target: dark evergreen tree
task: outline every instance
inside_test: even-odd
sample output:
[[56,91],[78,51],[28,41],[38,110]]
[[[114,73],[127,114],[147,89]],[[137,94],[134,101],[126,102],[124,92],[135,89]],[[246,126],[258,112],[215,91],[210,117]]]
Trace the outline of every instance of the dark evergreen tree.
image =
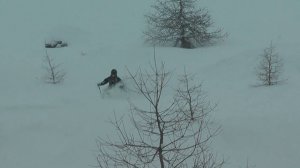
[[225,35],[220,28],[215,30],[209,30],[213,23],[211,17],[206,9],[200,8],[196,8],[196,0],[157,0],[157,4],[151,7],[155,10],[153,14],[146,15],[148,25],[148,29],[144,32],[146,36],[146,41],[154,45],[158,44],[163,45],[173,45],[177,47],[186,48],[193,48],[208,45],[214,43],[217,39],[222,39]]

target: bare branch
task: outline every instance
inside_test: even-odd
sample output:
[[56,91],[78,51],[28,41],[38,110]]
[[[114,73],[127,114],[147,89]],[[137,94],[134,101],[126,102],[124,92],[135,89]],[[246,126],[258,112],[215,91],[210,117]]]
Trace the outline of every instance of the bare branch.
[[65,71],[61,70],[60,67],[62,65],[58,64],[55,64],[53,58],[51,58],[48,54],[47,50],[46,49],[45,62],[46,66],[45,67],[47,73],[44,78],[46,82],[54,84],[61,83],[64,79],[66,74]]
[[159,66],[156,62],[156,58],[154,56],[154,65],[151,69],[151,73],[144,73],[139,69],[137,75],[130,74],[136,86],[137,90],[150,105],[149,109],[145,108],[142,104],[142,108],[135,104],[131,103],[131,111],[129,121],[132,127],[128,128],[128,121],[122,117],[118,119],[117,117],[111,122],[117,132],[117,138],[105,140],[100,138],[97,141],[99,152],[98,159],[97,157],[99,168],[118,167],[130,167],[132,168],[139,167],[147,168],[158,167],[162,168],[167,167],[174,168],[178,167],[209,168],[220,168],[224,162],[217,160],[210,150],[209,145],[212,139],[219,132],[219,128],[213,129],[210,124],[209,113],[213,111],[214,107],[207,101],[206,96],[201,89],[201,84],[193,84],[192,77],[185,72],[180,81],[180,86],[175,91],[174,97],[167,101],[164,99],[169,97],[164,95],[164,90],[166,89],[169,79],[163,63]]

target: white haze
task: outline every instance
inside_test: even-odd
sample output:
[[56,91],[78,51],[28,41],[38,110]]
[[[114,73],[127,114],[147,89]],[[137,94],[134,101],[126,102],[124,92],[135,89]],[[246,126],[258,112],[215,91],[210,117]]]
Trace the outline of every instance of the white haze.
[[[96,85],[107,76],[112,68],[116,68],[120,77],[125,79],[128,75],[127,68],[133,72],[139,68],[148,69],[153,59],[153,48],[143,43],[143,32],[146,27],[144,15],[151,11],[150,6],[156,1],[142,0],[50,0],[0,0],[0,168],[86,168],[96,165],[96,138],[114,134],[111,126],[108,122],[115,112],[119,116],[129,114],[128,96],[132,102],[143,103],[142,99],[139,95],[115,93],[109,97],[102,98]],[[207,93],[211,101],[219,104],[211,116],[222,126],[222,131],[216,138],[212,146],[214,152],[227,160],[225,168],[245,168],[248,159],[249,167],[264,168],[294,168],[299,166],[300,150],[300,136],[299,132],[300,106],[300,75],[300,41],[299,37],[300,23],[300,0],[202,0],[198,4],[208,9],[217,27],[221,27],[230,34],[225,41],[214,46],[189,50],[169,47],[156,48],[156,59],[165,62],[167,70],[172,72],[172,80],[169,87],[175,89],[177,76],[185,71],[196,75],[195,80],[203,84],[203,88]],[[264,49],[272,41],[284,62],[283,83],[270,87],[254,87],[258,82],[255,75],[255,68]],[[63,83],[55,85],[48,84],[43,81],[44,71],[45,41],[61,39],[69,43],[69,47],[47,50],[48,54],[66,71],[66,77]],[[172,92],[168,89],[167,96],[172,96]]]

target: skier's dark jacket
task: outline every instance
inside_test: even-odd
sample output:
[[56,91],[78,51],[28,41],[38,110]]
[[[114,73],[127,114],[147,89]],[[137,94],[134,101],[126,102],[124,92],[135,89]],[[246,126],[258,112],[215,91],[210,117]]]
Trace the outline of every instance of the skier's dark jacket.
[[104,85],[108,83],[109,85],[109,87],[111,87],[122,81],[117,75],[117,71],[114,69],[111,71],[111,75],[103,80],[102,82],[97,85],[100,86]]

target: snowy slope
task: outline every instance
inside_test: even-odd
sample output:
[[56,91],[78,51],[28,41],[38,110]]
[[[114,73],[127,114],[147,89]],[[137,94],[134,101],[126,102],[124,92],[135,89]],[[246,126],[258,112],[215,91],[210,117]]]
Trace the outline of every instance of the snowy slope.
[[[111,68],[118,68],[120,77],[128,77],[127,67],[134,72],[138,67],[148,68],[153,56],[153,49],[144,44],[142,33],[145,27],[144,16],[151,8],[152,1],[133,0],[129,1],[93,0],[54,0],[50,1],[40,0],[0,0],[0,112],[0,168],[30,168],[34,167],[53,168],[75,168],[89,167],[97,163],[94,156],[96,149],[95,139],[99,136],[104,137],[113,131],[107,121],[113,117],[113,111],[120,115],[127,114],[129,108],[126,97],[113,97],[102,99],[95,84],[109,74]],[[164,61],[168,70],[172,71],[174,81],[169,83],[175,88],[177,74],[182,74],[185,67],[188,71],[195,74],[212,100],[219,105],[213,116],[222,127],[223,131],[216,139],[213,147],[218,154],[225,157],[228,162],[224,167],[246,167],[247,158],[251,167],[282,168],[297,167],[300,154],[300,136],[297,132],[299,127],[300,67],[300,40],[296,33],[300,29],[299,16],[300,0],[203,0],[199,3],[208,9],[215,21],[216,26],[221,26],[229,35],[228,39],[222,43],[212,47],[187,50],[176,48],[156,48],[158,60]],[[284,61],[283,84],[271,87],[253,87],[257,82],[254,72],[259,56],[272,39]],[[65,81],[57,85],[46,84],[42,79],[44,71],[45,41],[59,39],[68,41],[70,47],[46,50],[67,73]],[[132,101],[141,101],[139,96],[129,95]]]

